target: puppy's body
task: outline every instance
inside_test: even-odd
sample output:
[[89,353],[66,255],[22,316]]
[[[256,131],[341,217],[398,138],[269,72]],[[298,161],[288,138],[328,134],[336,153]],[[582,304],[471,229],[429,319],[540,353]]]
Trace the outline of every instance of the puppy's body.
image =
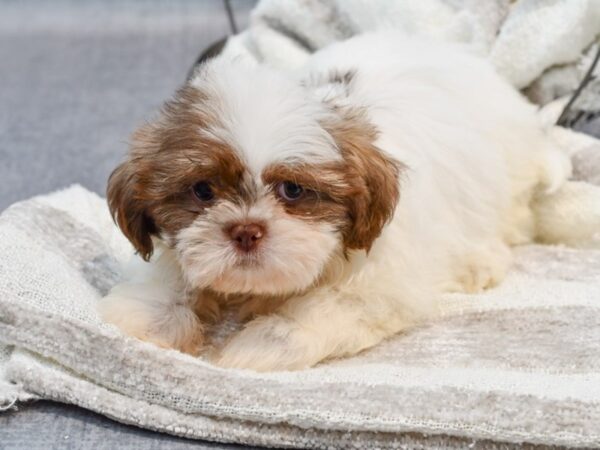
[[[165,251],[136,280],[116,287],[100,306],[105,318],[140,338],[193,353],[202,345],[204,324],[219,321],[219,310],[228,305],[254,318],[219,351],[218,364],[264,370],[303,368],[327,358],[356,353],[436,312],[435,299],[443,291],[477,292],[501,281],[511,262],[510,246],[534,240],[536,226],[530,205],[534,197],[558,188],[571,170],[566,158],[555,150],[536,121],[533,108],[499,78],[488,64],[455,48],[389,33],[368,35],[337,44],[314,55],[304,69],[287,75],[239,62],[216,59],[202,68],[184,95],[168,106],[164,117],[135,139],[131,159],[115,172],[109,190],[109,201],[121,227],[140,251],[148,257],[158,237]],[[230,228],[238,224],[257,224],[259,246],[243,253],[232,248]],[[183,193],[197,179],[209,179],[217,195],[194,210]],[[291,181],[307,188],[301,200],[289,201],[280,189]],[[194,169],[211,165],[202,159],[230,161],[224,166],[240,168],[226,176],[216,170]]]
[[[359,60],[360,67],[350,89],[337,97],[337,102],[367,106],[369,119],[380,132],[376,146],[407,166],[401,177],[401,197],[391,226],[383,230],[377,244],[385,249],[398,242],[391,254],[405,253],[412,258],[423,256],[425,266],[432,269],[432,261],[436,261],[442,286],[471,291],[487,287],[483,279],[469,286],[447,275],[463,266],[465,255],[491,252],[499,256],[508,254],[500,248],[525,243],[535,238],[535,219],[529,205],[535,193],[555,191],[570,173],[570,162],[554,146],[538,123],[534,108],[496,74],[488,62],[471,56],[457,47],[416,40],[393,40],[394,34],[376,34],[335,45],[314,55],[309,65],[308,72],[333,70],[350,74]],[[335,98],[336,92],[325,88],[320,91],[321,96]],[[407,232],[406,241],[397,237],[402,231]],[[407,248],[413,242],[415,249]]]

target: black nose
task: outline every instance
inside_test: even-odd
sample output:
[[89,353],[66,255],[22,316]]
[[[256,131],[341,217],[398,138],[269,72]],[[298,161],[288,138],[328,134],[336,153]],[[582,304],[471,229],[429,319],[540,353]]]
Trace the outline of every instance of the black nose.
[[265,230],[262,225],[254,223],[248,224],[236,224],[230,227],[227,232],[232,240],[236,243],[237,248],[245,252],[249,252],[257,248],[258,244],[265,234]]

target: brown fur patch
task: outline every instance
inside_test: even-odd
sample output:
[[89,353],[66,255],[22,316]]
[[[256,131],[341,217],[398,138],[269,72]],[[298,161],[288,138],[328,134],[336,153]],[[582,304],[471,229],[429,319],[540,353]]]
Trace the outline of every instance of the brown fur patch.
[[340,120],[323,125],[333,137],[341,151],[345,162],[344,173],[349,186],[346,197],[351,226],[344,235],[346,247],[352,249],[364,249],[369,250],[373,242],[381,233],[384,226],[392,217],[399,198],[399,176],[402,165],[374,145],[377,135],[377,130],[367,119],[363,111],[356,109],[339,110]]
[[294,203],[283,203],[284,208],[288,214],[310,221],[324,221],[337,226],[342,230],[347,224],[348,218],[347,209],[344,203],[344,196],[348,187],[343,175],[342,165],[336,163],[319,165],[299,164],[288,165],[284,164],[271,165],[262,172],[263,183],[275,186],[279,183],[286,181],[291,181],[304,187],[307,191],[305,197]]
[[349,249],[369,249],[374,241],[380,234],[384,226],[391,218],[399,198],[399,176],[401,164],[386,155],[374,145],[378,132],[367,120],[363,113],[357,110],[339,111],[340,119],[330,123],[323,124],[335,140],[342,154],[343,161],[315,165],[305,164],[301,165],[278,164],[268,167],[263,173],[263,182],[273,184],[285,181],[291,181],[313,191],[303,199],[293,204],[284,204],[288,213],[307,220],[325,221],[338,225],[343,234],[345,247]]
[[123,163],[116,168],[112,173],[109,179],[107,191],[107,196],[109,208],[115,221],[123,233],[130,241],[137,251],[147,260],[152,253],[153,247],[151,236],[156,233],[156,227],[153,220],[147,213],[146,208],[138,197],[137,181],[133,165],[132,163]]
[[203,290],[188,294],[193,300],[193,310],[203,324],[209,325],[209,327],[217,325],[226,317],[237,323],[243,323],[261,315],[266,315],[272,313],[284,303],[290,297],[289,295],[273,296],[259,296],[252,294],[222,294],[214,292],[208,288]]
[[203,209],[193,198],[191,189],[196,182],[205,180],[210,182],[216,197],[232,199],[246,198],[251,195],[251,188],[241,182],[245,169],[234,150],[219,141],[200,132],[210,126],[218,126],[217,118],[201,110],[201,105],[207,100],[203,93],[195,88],[187,86],[178,91],[174,99],[166,103],[159,119],[139,128],[133,135],[129,159],[118,167],[110,177],[107,194],[111,212],[118,225],[144,258],[148,259],[152,253],[151,234],[164,234],[173,235],[190,224]]

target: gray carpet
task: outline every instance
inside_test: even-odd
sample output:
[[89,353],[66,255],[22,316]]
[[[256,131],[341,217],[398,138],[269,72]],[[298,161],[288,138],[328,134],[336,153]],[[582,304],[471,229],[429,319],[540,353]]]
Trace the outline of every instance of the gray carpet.
[[94,413],[81,409],[51,402],[43,401],[22,407],[16,412],[0,415],[0,449],[92,449],[97,450],[136,449],[152,450],[168,448],[169,450],[200,449],[241,449],[246,447],[200,442],[152,432],[114,422]]
[[[204,48],[230,31],[222,0],[172,0],[168,2],[154,0],[51,0],[1,0],[0,9],[0,211],[15,201],[77,183],[103,195],[109,173],[126,152],[126,142],[131,131],[183,82],[190,66]],[[133,449],[234,448],[190,441],[123,425],[79,408],[48,402],[40,402],[22,406],[18,410],[0,414],[0,448],[46,449],[55,448]],[[245,27],[248,15],[256,0],[233,0],[232,5],[239,28]]]

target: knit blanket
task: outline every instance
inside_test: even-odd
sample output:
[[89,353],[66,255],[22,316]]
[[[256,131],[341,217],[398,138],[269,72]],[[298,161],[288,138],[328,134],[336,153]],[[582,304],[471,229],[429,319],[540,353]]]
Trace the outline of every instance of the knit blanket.
[[[443,297],[443,317],[394,337],[354,357],[329,362],[298,372],[263,373],[220,369],[199,358],[156,347],[121,334],[114,326],[101,322],[94,305],[123,277],[123,267],[134,251],[111,221],[105,200],[77,185],[59,192],[15,204],[0,215],[0,408],[10,408],[18,401],[40,398],[75,404],[123,422],[191,438],[277,447],[316,448],[407,448],[424,447],[463,448],[477,443],[490,449],[522,444],[561,445],[576,447],[600,447],[600,247],[597,242],[575,243],[576,247],[532,245],[515,249],[516,263],[501,286],[477,295],[451,294]],[[556,127],[550,131],[558,144],[571,154],[575,168],[573,180],[554,196],[546,214],[554,220],[585,219],[587,224],[600,230],[600,141]],[[560,104],[551,104],[540,112],[547,123],[555,122]]]
[[[291,69],[301,66],[313,52],[329,44],[364,32],[391,28],[401,30],[405,33],[462,44],[481,56],[488,57],[499,73],[537,104],[544,105],[558,98],[571,95],[581,82],[598,51],[600,32],[600,2],[596,0],[370,0],[262,0],[254,11],[249,29],[228,41],[225,52],[249,57],[256,61],[284,69]],[[586,129],[585,122],[592,120],[600,130],[600,63],[595,70],[595,76],[574,107],[573,117],[579,118],[582,110],[588,115],[579,128]]]
[[[600,249],[533,245],[516,249],[516,263],[507,279],[497,288],[478,295],[446,295],[443,300],[444,318],[397,336],[357,356],[302,371],[264,374],[217,368],[200,359],[156,347],[121,334],[115,327],[101,322],[94,305],[123,275],[123,266],[134,252],[110,219],[105,200],[77,185],[68,189],[12,205],[0,217],[0,403],[7,409],[16,401],[40,397],[79,405],[123,422],[193,438],[281,447],[318,448],[413,448],[417,446],[463,448],[476,440],[491,448],[513,443],[580,446],[600,446],[600,279]],[[600,157],[600,142],[557,127],[556,139],[572,151],[577,179],[568,183],[555,202],[568,217],[593,216],[600,231]]]

